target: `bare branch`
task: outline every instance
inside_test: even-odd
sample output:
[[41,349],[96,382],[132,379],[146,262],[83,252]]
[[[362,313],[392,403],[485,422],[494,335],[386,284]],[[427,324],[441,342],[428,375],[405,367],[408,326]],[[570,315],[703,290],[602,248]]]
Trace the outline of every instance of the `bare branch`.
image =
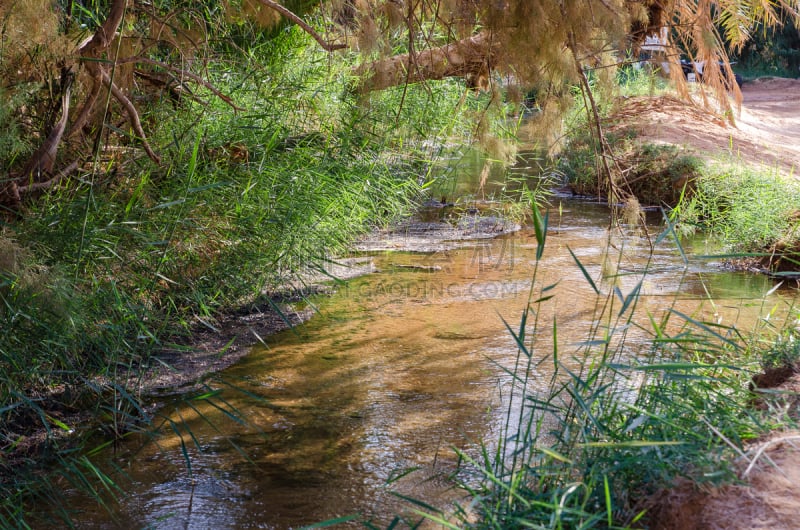
[[17,186],[17,193],[20,194],[49,188],[53,186],[77,169],[78,165],[78,161],[74,161],[49,180],[42,182],[35,182],[25,186]]
[[224,94],[210,83],[199,76],[189,71],[175,67],[165,63],[144,57],[137,56],[119,60],[118,59],[117,64],[136,63],[143,63],[157,66],[186,77],[205,87],[209,90],[216,96],[237,111],[245,111],[246,109],[236,105],[230,97]]
[[341,49],[347,48],[347,44],[337,44],[329,43],[301,18],[297,15],[283,6],[272,0],[257,0],[261,3],[285,16],[303,29],[307,33],[313,37],[320,45],[324,49],[329,52]]
[[69,115],[70,99],[72,85],[75,75],[70,69],[62,69],[62,87],[61,116],[44,142],[31,157],[19,175],[23,179],[37,178],[41,174],[49,173],[53,169],[58,149],[66,127]]
[[75,121],[72,125],[70,132],[68,136],[73,136],[76,132],[81,130],[88,120],[89,116],[95,105],[100,95],[101,84],[98,79],[93,79],[93,85],[88,97],[84,104],[81,108]]
[[112,94],[123,107],[127,113],[129,122],[142,143],[143,148],[148,155],[155,163],[160,165],[161,161],[159,157],[151,148],[141,124],[138,112],[132,102],[125,95],[112,81],[106,72],[99,68],[102,82],[108,88],[110,88]]

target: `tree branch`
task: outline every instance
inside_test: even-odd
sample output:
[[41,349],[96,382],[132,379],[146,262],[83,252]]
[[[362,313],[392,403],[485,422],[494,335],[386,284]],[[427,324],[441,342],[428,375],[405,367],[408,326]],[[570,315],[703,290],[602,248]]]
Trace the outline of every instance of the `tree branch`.
[[413,83],[428,80],[439,80],[448,77],[464,77],[483,74],[494,65],[500,52],[499,45],[485,32],[441,47],[414,54],[403,54],[360,65],[355,72],[362,80],[360,91],[365,92],[383,89],[409,82]]
[[189,71],[178,68],[165,63],[144,57],[136,56],[118,60],[116,64],[137,63],[143,63],[157,66],[186,77],[205,87],[209,90],[216,96],[237,111],[245,111],[246,109],[236,105],[230,97],[224,94],[210,83],[199,76]]
[[89,116],[95,105],[100,94],[101,84],[98,79],[93,78],[93,86],[86,101],[79,111],[74,123],[72,125],[69,135],[70,136],[81,130],[88,120]]
[[65,68],[62,71],[62,88],[61,115],[58,122],[54,126],[44,142],[31,157],[19,175],[20,178],[25,179],[38,178],[39,175],[49,173],[53,168],[58,149],[66,127],[69,114],[71,89],[75,74],[71,69]]
[[272,0],[257,0],[262,4],[280,13],[302,28],[307,33],[313,37],[320,45],[324,49],[329,52],[341,49],[347,48],[347,44],[335,44],[325,41],[322,36],[317,33],[313,28],[297,15],[283,6]]
[[18,194],[28,193],[39,190],[50,188],[74,171],[78,166],[78,161],[74,161],[49,180],[42,182],[35,182],[25,186],[17,186],[16,190]]
[[142,143],[143,148],[148,155],[155,163],[160,165],[161,161],[159,157],[151,148],[141,124],[138,112],[132,102],[125,95],[112,81],[106,72],[98,67],[103,84],[110,89],[112,94],[123,107],[125,109],[129,122],[138,136]]
[[85,53],[93,56],[109,47],[123,19],[127,6],[127,0],[113,0],[110,9],[109,15],[101,27],[97,29],[93,37],[79,48],[79,52]]

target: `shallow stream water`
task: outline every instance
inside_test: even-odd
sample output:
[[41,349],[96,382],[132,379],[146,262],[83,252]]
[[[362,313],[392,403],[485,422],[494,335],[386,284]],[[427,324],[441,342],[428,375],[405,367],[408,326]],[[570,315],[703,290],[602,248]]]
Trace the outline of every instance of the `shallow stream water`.
[[[515,328],[529,299],[536,260],[536,238],[531,230],[492,239],[459,243],[458,248],[429,253],[381,252],[372,254],[379,272],[341,284],[333,295],[313,299],[318,314],[299,328],[268,337],[242,361],[207,382],[212,395],[190,394],[161,403],[162,425],[156,436],[131,438],[111,456],[126,476],[116,475],[128,494],[110,514],[90,503],[73,503],[79,528],[183,528],[206,529],[293,528],[358,513],[384,528],[395,514],[409,507],[393,491],[440,507],[459,498],[445,478],[457,465],[453,446],[474,453],[479,442],[493,443],[502,417],[503,394],[509,380],[501,368],[510,366],[518,350],[504,322]],[[536,273],[535,292],[549,284],[554,297],[540,307],[533,355],[548,356],[552,350],[553,319],[557,322],[559,348],[565,357],[586,335],[596,318],[597,298],[568,249],[573,252],[601,291],[628,294],[643,277],[638,311],[646,319],[647,310],[657,315],[669,306],[697,318],[750,329],[770,308],[777,308],[772,318],[782,319],[795,291],[777,291],[764,299],[775,283],[764,277],[724,271],[718,260],[691,257],[709,252],[700,241],[687,250],[688,264],[667,237],[651,253],[648,240],[636,231],[608,233],[608,211],[603,205],[570,201],[553,208],[546,248]],[[545,362],[535,374],[534,388],[550,380]],[[629,337],[633,355],[638,339]]]

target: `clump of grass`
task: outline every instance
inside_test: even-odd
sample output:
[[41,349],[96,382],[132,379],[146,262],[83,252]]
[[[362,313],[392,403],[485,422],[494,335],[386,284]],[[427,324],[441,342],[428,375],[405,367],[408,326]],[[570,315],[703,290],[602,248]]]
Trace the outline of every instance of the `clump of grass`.
[[[700,175],[703,165],[699,158],[682,152],[678,146],[643,143],[637,141],[633,132],[608,133],[606,137],[612,149],[615,166],[620,169],[621,174],[615,184],[624,194],[636,197],[640,204],[650,206],[675,206],[683,196],[690,196],[695,182]],[[600,149],[595,137],[584,131],[576,131],[569,141],[568,155],[559,160],[559,169],[566,177],[568,185],[575,194],[593,196],[602,195],[603,191],[599,158]]]
[[669,81],[665,76],[661,75],[653,68],[651,64],[647,63],[639,67],[631,67],[620,68],[617,75],[617,81],[620,96],[624,97],[647,96],[652,96],[667,92],[669,89]]
[[[800,211],[797,206],[800,202],[800,188],[793,180],[784,178],[774,171],[753,169],[737,164],[716,163],[705,168],[692,196],[685,196],[673,213],[673,218],[680,221],[683,232],[690,232],[699,228],[718,238],[731,253],[740,253],[745,263],[756,263],[765,269],[774,272],[800,270]],[[747,258],[749,254],[762,254]]]
[[[585,339],[569,353],[558,340],[558,322],[553,323],[552,335],[539,330],[539,314],[549,314],[554,285],[538,285],[535,271],[529,306],[524,312],[518,327],[507,325],[518,349],[513,369],[508,371],[512,394],[506,398],[504,427],[494,449],[484,445],[478,458],[460,452],[463,464],[460,485],[471,499],[449,516],[443,512],[417,509],[417,513],[451,528],[647,528],[649,515],[658,500],[652,497],[679,478],[695,482],[716,484],[737,479],[732,464],[746,443],[786,420],[751,409],[750,374],[769,358],[759,340],[769,328],[756,326],[750,336],[733,327],[699,319],[672,307],[659,314],[640,315],[637,306],[647,269],[631,277],[595,281],[575,255],[573,259],[587,281],[585,296],[596,296],[596,315]],[[548,219],[534,210],[534,224],[538,246],[537,263],[544,253]],[[784,351],[786,329],[766,340],[767,351]],[[541,381],[546,370],[552,374],[544,389]],[[675,232],[670,225],[660,239]],[[613,286],[604,294],[601,285]],[[629,285],[628,292],[618,285]]]
[[763,353],[761,363],[763,369],[786,367],[794,368],[800,366],[800,341],[795,334],[789,333],[778,337],[774,343],[770,343]]

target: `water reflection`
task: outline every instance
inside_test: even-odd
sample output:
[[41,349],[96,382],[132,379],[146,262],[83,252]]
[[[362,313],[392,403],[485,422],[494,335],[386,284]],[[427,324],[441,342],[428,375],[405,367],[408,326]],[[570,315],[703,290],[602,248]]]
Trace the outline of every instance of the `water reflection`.
[[[130,440],[115,459],[127,475],[129,496],[112,517],[90,508],[75,518],[81,528],[290,528],[360,512],[382,526],[404,507],[392,490],[438,505],[454,498],[444,477],[456,467],[452,446],[475,452],[476,443],[496,433],[502,390],[508,381],[500,367],[510,367],[516,351],[514,340],[504,328],[503,320],[515,327],[528,300],[534,270],[536,243],[530,231],[503,238],[469,243],[458,249],[427,255],[386,253],[375,256],[380,273],[350,281],[333,296],[317,300],[319,314],[298,329],[267,338],[266,343],[208,385],[220,393],[209,399],[177,399],[161,408],[169,419],[155,439]],[[667,239],[652,249],[647,238],[607,233],[607,212],[599,205],[567,202],[552,219],[547,249],[537,274],[537,288],[552,286],[553,299],[541,307],[533,355],[550,356],[553,322],[557,322],[561,350],[584,339],[600,307],[572,252],[603,292],[617,290],[623,296],[640,287],[642,313],[658,314],[671,306],[698,319],[752,325],[762,307],[748,300],[759,299],[774,285],[765,278],[727,273],[705,260],[684,260]],[[534,374],[543,386],[551,377],[544,362]],[[767,304],[782,304],[780,292],[768,299]]]

